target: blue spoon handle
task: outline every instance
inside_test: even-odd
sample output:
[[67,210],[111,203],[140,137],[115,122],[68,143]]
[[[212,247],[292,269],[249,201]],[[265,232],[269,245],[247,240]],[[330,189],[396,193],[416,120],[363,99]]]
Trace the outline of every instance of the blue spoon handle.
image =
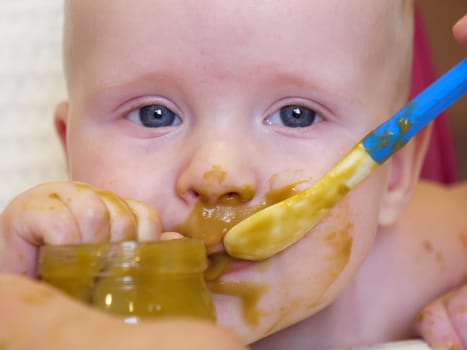
[[443,75],[410,102],[393,116],[365,137],[361,142],[363,146],[375,162],[381,164],[394,153],[402,147],[417,133],[431,122],[436,117],[467,92],[467,58],[463,60]]

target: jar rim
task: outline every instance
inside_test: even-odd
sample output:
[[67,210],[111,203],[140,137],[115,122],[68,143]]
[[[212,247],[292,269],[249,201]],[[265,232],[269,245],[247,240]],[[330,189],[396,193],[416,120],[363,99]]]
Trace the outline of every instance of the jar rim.
[[52,245],[42,246],[39,253],[38,270],[38,275],[61,275],[67,272],[73,274],[82,271],[93,271],[100,273],[108,273],[116,268],[125,269],[134,269],[154,273],[196,273],[203,272],[207,267],[206,249],[203,241],[199,239],[187,238],[153,241],[128,241],[63,245]]

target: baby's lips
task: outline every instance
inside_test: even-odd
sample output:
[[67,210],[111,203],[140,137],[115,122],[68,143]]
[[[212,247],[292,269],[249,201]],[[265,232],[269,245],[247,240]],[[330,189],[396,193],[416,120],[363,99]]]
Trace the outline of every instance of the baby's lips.
[[217,253],[221,253],[225,251],[224,245],[223,245],[222,241],[217,241],[217,242],[207,245],[206,250],[207,248],[207,253],[208,255],[212,255]]
[[184,236],[177,232],[163,232],[160,237],[160,240],[168,240],[184,238]]
[[[206,243],[205,241],[207,255],[211,255],[224,252],[225,251],[224,246],[222,242],[222,240],[217,240],[212,242]],[[160,240],[168,240],[186,238],[186,236],[174,231],[170,231],[166,232],[162,232],[160,236]]]

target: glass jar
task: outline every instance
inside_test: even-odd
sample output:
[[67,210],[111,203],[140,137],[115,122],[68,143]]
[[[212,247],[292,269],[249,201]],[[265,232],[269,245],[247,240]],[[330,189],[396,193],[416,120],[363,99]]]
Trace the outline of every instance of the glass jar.
[[207,261],[204,243],[199,239],[181,239],[151,242],[139,242],[129,241],[114,243],[44,246],[40,250],[38,268],[38,278],[62,290],[73,297],[120,316],[128,323],[136,323],[143,319],[165,316],[195,317],[215,321],[215,312],[211,297],[203,278],[203,273],[207,266]]

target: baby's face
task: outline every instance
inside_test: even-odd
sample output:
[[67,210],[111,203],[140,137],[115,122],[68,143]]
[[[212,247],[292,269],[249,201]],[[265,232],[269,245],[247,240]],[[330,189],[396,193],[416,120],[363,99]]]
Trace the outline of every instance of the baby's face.
[[[67,131],[66,148],[70,174],[73,180],[84,181],[151,204],[160,211],[165,229],[205,238],[210,254],[222,251],[222,233],[234,222],[256,210],[312,184],[371,129],[401,106],[405,98],[405,79],[409,58],[404,51],[409,45],[400,36],[409,35],[410,8],[397,1],[356,0],[349,2],[334,0],[225,1],[163,0],[138,0],[131,3],[125,0],[71,0],[69,4],[66,55],[70,108],[66,123]],[[333,300],[355,273],[368,251],[375,233],[388,177],[386,167],[382,167],[351,193],[318,225],[303,239],[279,255],[259,263],[233,263],[221,277],[211,285],[220,323],[233,329],[247,341],[251,342],[309,316]]]

